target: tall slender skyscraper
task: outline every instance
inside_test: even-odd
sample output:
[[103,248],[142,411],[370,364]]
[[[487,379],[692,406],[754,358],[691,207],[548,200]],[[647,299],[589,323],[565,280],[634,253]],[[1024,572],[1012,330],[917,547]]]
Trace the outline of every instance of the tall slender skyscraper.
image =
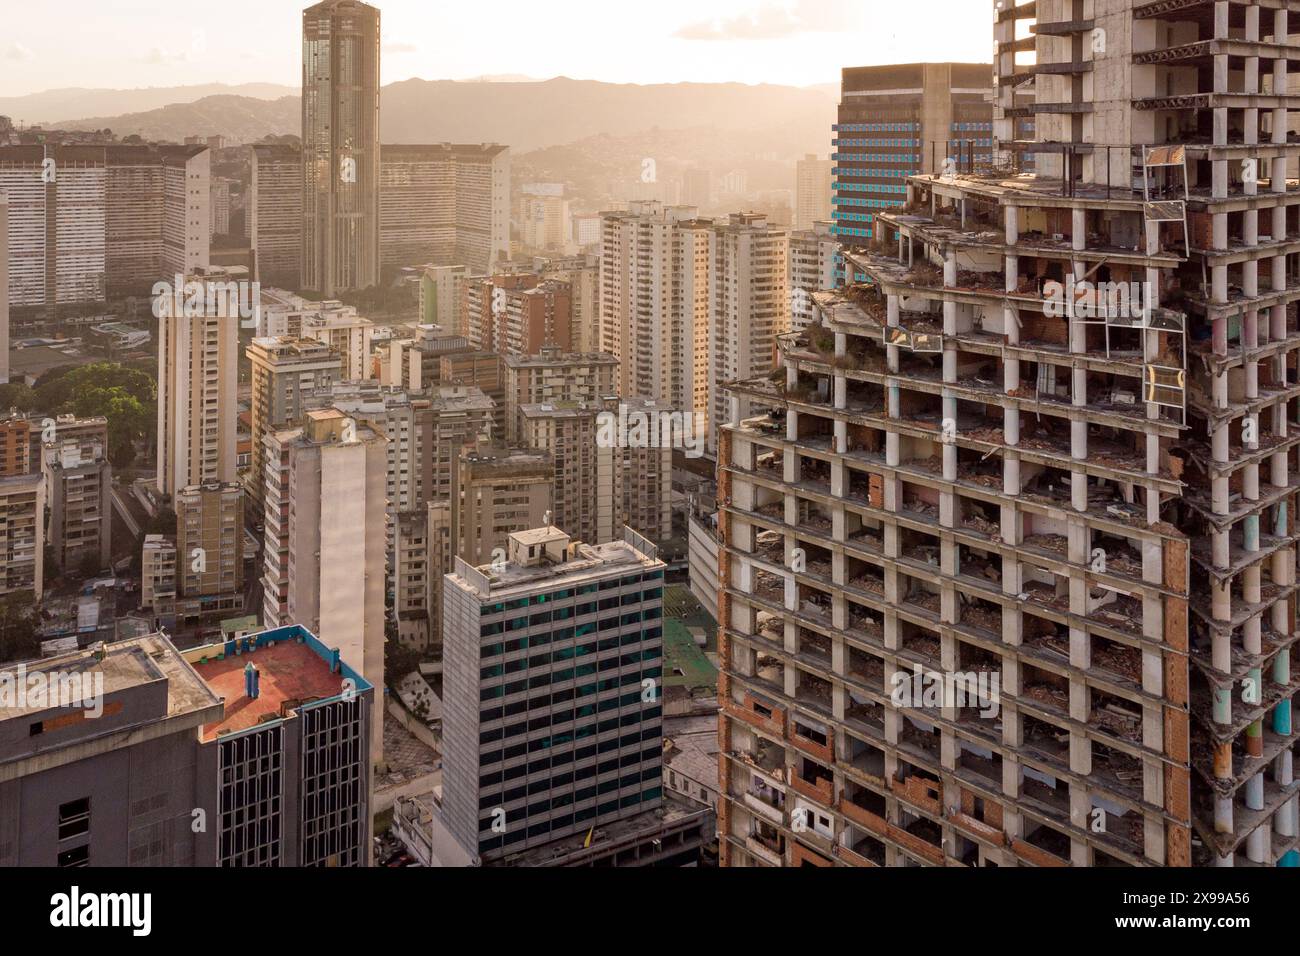
[[303,285],[330,297],[341,291],[367,288],[379,282],[379,130],[380,12],[359,0],[324,0],[303,12]]
[[229,273],[211,270],[187,277],[183,287],[163,293],[155,299],[159,348],[157,482],[160,493],[170,496],[187,487],[215,482],[231,483],[236,480],[236,416],[240,314],[229,290],[239,288]]
[[0,195],[0,383],[7,383],[9,378],[9,307],[8,284],[8,203],[5,195]]

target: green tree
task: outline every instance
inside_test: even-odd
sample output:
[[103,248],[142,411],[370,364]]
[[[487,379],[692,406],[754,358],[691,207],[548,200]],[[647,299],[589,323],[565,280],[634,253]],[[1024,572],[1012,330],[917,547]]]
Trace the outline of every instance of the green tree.
[[108,420],[109,458],[115,467],[129,466],[136,457],[135,442],[148,440],[156,424],[156,386],[153,378],[144,371],[114,363],[95,363],[91,365],[55,368],[38,380],[34,391],[37,406],[54,415],[71,413],[81,417],[103,416]]
[[23,412],[28,412],[37,407],[37,401],[34,391],[24,383],[17,382],[0,385],[0,411],[5,411],[11,408],[16,408]]

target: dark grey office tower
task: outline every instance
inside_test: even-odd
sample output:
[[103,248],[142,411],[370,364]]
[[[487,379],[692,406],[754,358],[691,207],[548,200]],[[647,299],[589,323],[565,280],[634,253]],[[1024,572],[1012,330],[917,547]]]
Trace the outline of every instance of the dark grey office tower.
[[379,141],[380,11],[359,0],[327,0],[303,11],[303,88],[302,95],[303,227],[302,286],[329,298],[342,291],[368,288],[379,283]]

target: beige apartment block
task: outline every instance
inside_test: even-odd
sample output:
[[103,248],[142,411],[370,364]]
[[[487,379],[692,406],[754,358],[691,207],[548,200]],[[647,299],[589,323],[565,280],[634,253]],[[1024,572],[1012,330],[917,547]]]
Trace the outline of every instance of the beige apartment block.
[[204,288],[203,306],[191,314],[184,291],[176,289],[157,298],[159,355],[157,483],[162,495],[174,495],[181,489],[195,485],[236,481],[236,420],[239,328],[243,320],[239,314],[237,293],[233,300],[226,290],[238,287],[239,275],[212,270],[185,276],[185,288]]
[[112,470],[103,445],[86,455],[73,445],[53,455],[44,463],[49,514],[47,539],[59,569],[64,572],[76,572],[93,565],[94,573],[109,566],[112,553]]
[[[382,686],[387,542],[387,464],[384,438],[337,409],[305,412],[302,427],[271,433],[267,438],[263,624],[278,626],[293,623],[307,627],[330,647],[339,647],[344,660],[376,686]],[[381,754],[382,732],[377,723],[372,747]]]
[[594,402],[616,395],[618,362],[611,354],[569,354],[557,347],[550,347],[533,356],[511,356],[505,359],[504,415],[506,443],[515,443],[519,438],[519,408],[523,405],[578,402]]
[[724,221],[717,221],[711,232],[709,284],[709,341],[707,365],[709,396],[709,448],[716,448],[716,424],[726,419],[730,410],[723,387],[726,383],[765,374],[777,366],[777,338],[789,330],[791,320],[788,281],[789,231],[769,225],[764,215],[734,214]]
[[44,476],[39,473],[25,475],[0,477],[0,526],[0,596],[27,591],[39,602],[43,596],[46,489]]
[[261,510],[265,468],[265,439],[268,434],[296,423],[306,409],[309,396],[322,389],[328,389],[343,377],[341,355],[327,344],[308,338],[254,338],[246,350],[251,372],[250,418],[251,422],[251,457],[247,486],[250,507]]
[[601,334],[600,350],[619,360],[618,396],[639,395],[663,401],[680,410],[708,413],[708,362],[700,359],[709,353],[711,238],[712,220],[701,220],[695,207],[665,207],[657,202],[633,202],[627,211],[603,213],[599,301]]
[[234,616],[244,611],[244,494],[242,485],[231,482],[186,487],[173,496],[177,520],[176,547],[176,613],[179,620],[189,622],[220,616]]
[[485,446],[473,451],[466,451],[460,455],[453,510],[452,539],[455,555],[475,565],[491,563],[499,549],[504,549],[508,535],[513,532],[539,526],[548,513],[553,512],[554,464],[549,455],[531,451]]

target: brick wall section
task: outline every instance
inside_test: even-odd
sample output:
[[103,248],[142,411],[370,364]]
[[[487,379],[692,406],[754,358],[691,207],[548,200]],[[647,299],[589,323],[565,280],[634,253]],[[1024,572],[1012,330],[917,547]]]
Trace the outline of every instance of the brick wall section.
[[1041,867],[1068,867],[1068,862],[1046,851],[1020,839],[1012,839],[1011,844],[1012,851],[1021,859]]
[[917,857],[935,865],[943,865],[943,853],[941,849],[895,825],[890,824],[888,830],[888,837]]
[[833,765],[835,761],[831,745],[822,745],[799,734],[797,730],[797,726],[792,720],[789,740],[797,749],[826,764]]
[[791,774],[790,785],[795,791],[827,808],[831,807],[833,803],[833,783],[831,779],[825,778],[818,784],[813,784],[803,779],[796,772]]
[[1049,317],[1037,312],[1022,311],[1019,316],[1022,324],[1021,335],[1022,342],[1038,342],[1061,345],[1068,345],[1068,327],[1065,319]]
[[1208,250],[1212,248],[1213,240],[1213,217],[1210,213],[1198,212],[1189,212],[1187,223],[1190,243],[1193,248]]
[[885,836],[888,832],[888,824],[885,819],[861,807],[846,799],[842,799],[837,803],[837,808],[841,814],[856,824],[879,836]]
[[791,866],[798,867],[806,865],[820,867],[831,867],[835,864],[830,860],[796,842],[792,842],[790,852]]

